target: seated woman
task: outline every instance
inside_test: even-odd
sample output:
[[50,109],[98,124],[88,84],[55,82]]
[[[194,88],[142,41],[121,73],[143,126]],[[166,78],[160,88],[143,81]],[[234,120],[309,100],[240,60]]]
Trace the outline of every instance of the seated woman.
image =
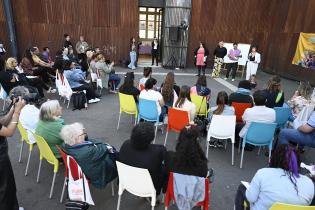
[[82,124],[78,123],[74,123],[63,127],[60,134],[64,142],[63,146],[65,153],[71,156],[76,160],[78,164],[93,186],[97,188],[105,188],[108,183],[109,183],[117,177],[117,171],[115,162],[117,154],[116,150],[111,146],[107,144],[95,142],[89,139]]
[[282,107],[284,103],[284,93],[281,87],[281,80],[279,76],[274,76],[270,78],[267,84],[267,88],[264,91],[265,94],[267,99],[266,104],[267,107],[271,108],[278,107]]
[[268,210],[273,204],[277,202],[295,205],[303,205],[305,206],[310,205],[314,195],[314,185],[311,180],[311,179],[299,173],[300,159],[296,149],[287,145],[279,145],[274,151],[272,155],[269,168],[258,169],[248,188],[241,184],[238,189],[235,201],[235,210],[243,210],[244,201],[246,201],[252,210]]
[[113,66],[114,66],[114,62],[111,62],[110,64],[105,61],[105,57],[101,54],[100,53],[97,57],[97,61],[95,65],[96,69],[99,70],[100,75],[102,79],[102,86],[105,87],[111,86],[111,92],[115,92],[119,85],[121,80],[119,76],[118,75],[114,73]]
[[51,77],[55,75],[56,72],[52,69],[53,64],[46,63],[45,61],[41,60],[40,56],[40,52],[38,48],[36,47],[32,47],[30,50],[31,57],[30,60],[32,64],[32,66],[36,67],[38,67],[33,69],[33,75],[41,77],[45,83],[47,83],[51,81]]
[[166,156],[167,152],[165,147],[163,145],[151,144],[153,140],[155,135],[154,130],[154,124],[147,122],[141,122],[133,128],[131,135],[130,140],[125,141],[121,147],[119,153],[119,161],[128,165],[141,168],[148,169],[152,179],[157,195],[159,195],[163,186],[166,184],[167,179],[167,175],[165,165]]
[[192,123],[193,125],[196,112],[196,108],[195,104],[191,102],[190,95],[190,87],[183,85],[180,90],[179,97],[175,103],[174,106],[174,108],[178,108],[187,111],[189,114],[189,118],[191,125]]
[[67,79],[72,90],[75,91],[81,91],[85,90],[86,92],[86,96],[89,104],[90,103],[96,103],[100,101],[100,99],[96,97],[96,94],[94,90],[91,86],[90,84],[86,83],[85,78],[85,74],[82,70],[75,67],[75,63],[73,63],[69,61],[65,61],[64,64],[64,69],[63,74]]
[[2,87],[5,91],[7,94],[15,87],[19,86],[20,84],[18,80],[18,76],[11,71],[7,71],[4,69],[0,71],[0,83]]
[[120,86],[119,91],[121,93],[134,96],[135,102],[138,103],[138,99],[140,92],[134,85],[134,73],[132,72],[127,72],[124,77],[124,83]]
[[178,139],[175,152],[169,150],[167,157],[167,167],[169,172],[173,172],[182,174],[202,177],[206,177],[208,173],[207,159],[198,141],[199,131],[197,127],[189,126],[183,128],[180,133]]
[[293,118],[292,118],[288,120],[292,121],[297,117],[304,107],[305,107],[311,103],[312,88],[309,83],[305,82],[301,82],[301,83],[298,88],[298,89],[290,100],[287,102],[289,106],[290,107],[292,108],[292,112]]
[[174,106],[173,105],[177,100],[180,88],[176,85],[175,84],[175,76],[173,72],[169,72],[166,76],[164,81],[161,86],[161,93],[163,97],[164,103],[165,101],[165,106],[170,107]]
[[210,97],[211,91],[207,86],[206,76],[202,75],[203,76],[198,77],[197,82],[195,86],[191,87],[190,93],[193,95],[205,96],[207,97],[207,101],[209,101]]
[[64,119],[61,118],[62,112],[62,108],[57,100],[51,100],[42,104],[41,108],[40,109],[39,120],[36,128],[35,133],[43,137],[46,141],[50,147],[55,156],[60,159],[61,157],[55,145],[61,146],[63,142],[62,137],[61,139],[60,132],[61,130],[64,125]]
[[139,89],[141,92],[144,88],[146,82],[150,77],[151,79],[152,73],[152,68],[150,67],[145,67],[143,71],[143,77],[140,79],[138,89],[139,87]]

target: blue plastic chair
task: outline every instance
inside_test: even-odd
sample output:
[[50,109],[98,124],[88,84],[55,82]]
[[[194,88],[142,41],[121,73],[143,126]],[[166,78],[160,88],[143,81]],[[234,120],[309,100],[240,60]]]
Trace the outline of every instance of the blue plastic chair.
[[140,120],[141,119],[151,122],[155,122],[156,129],[155,130],[155,137],[153,143],[155,143],[155,139],[156,137],[159,120],[159,117],[157,105],[156,101],[144,99],[139,98],[139,108],[138,121],[139,124]]
[[268,146],[269,148],[269,161],[270,159],[274,136],[277,125],[276,123],[267,123],[255,122],[251,122],[248,130],[243,139],[242,146],[242,150],[240,166],[241,169],[243,164],[244,148],[246,143],[256,146]]
[[276,118],[277,128],[285,128],[289,117],[291,113],[291,108],[289,107],[274,107],[274,109],[276,113]]

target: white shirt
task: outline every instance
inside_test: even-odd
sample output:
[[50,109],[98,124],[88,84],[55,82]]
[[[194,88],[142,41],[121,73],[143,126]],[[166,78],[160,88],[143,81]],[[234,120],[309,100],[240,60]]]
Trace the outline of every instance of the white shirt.
[[150,89],[150,90],[146,91],[148,90],[142,90],[139,96],[139,98],[143,99],[156,101],[157,105],[158,113],[160,116],[161,112],[161,108],[159,102],[159,101],[163,99],[163,98],[160,92]]
[[144,86],[146,82],[149,78],[144,77],[140,79],[139,84],[139,88],[141,84],[142,85]]
[[244,137],[250,125],[250,122],[256,122],[271,123],[275,122],[276,118],[275,110],[270,108],[268,108],[265,106],[254,106],[254,107],[246,109],[242,117],[243,121],[246,123],[245,125],[240,132],[239,135],[242,139]]
[[295,205],[310,205],[314,195],[314,185],[310,178],[300,174],[299,178],[295,178],[298,192],[295,189],[294,184],[290,180],[289,176],[285,173],[283,169],[277,168],[264,168],[257,171],[251,182],[249,187],[246,191],[246,197],[250,204],[252,210],[267,210],[276,202],[277,202]]
[[35,140],[33,136],[30,131],[35,132],[36,127],[39,120],[39,116],[40,110],[33,105],[28,104],[26,105],[25,105],[21,111],[19,120],[24,128],[27,130],[28,134],[29,141],[32,143],[35,143]]
[[194,120],[196,112],[196,105],[190,101],[186,98],[184,102],[181,107],[177,108],[177,106],[176,108],[174,103],[174,108],[183,110],[188,112],[189,114],[189,120],[190,122]]

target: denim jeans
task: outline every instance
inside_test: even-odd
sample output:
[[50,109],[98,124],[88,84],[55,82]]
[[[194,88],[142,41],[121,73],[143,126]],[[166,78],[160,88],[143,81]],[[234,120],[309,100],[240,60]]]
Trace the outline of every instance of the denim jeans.
[[279,134],[279,144],[287,144],[290,142],[296,143],[300,145],[301,146],[307,146],[315,148],[315,129],[313,132],[309,133],[304,133],[296,129],[282,129]]
[[137,56],[137,55],[135,51],[131,51],[130,54],[130,61],[131,59],[129,66],[128,64],[128,68],[130,68],[134,70],[135,68],[136,70],[135,64]]
[[[120,84],[121,78],[116,74],[110,74],[109,77],[109,81],[110,83],[113,82],[115,83],[115,87],[117,90],[118,85]],[[114,90],[114,88],[112,85],[111,89]]]

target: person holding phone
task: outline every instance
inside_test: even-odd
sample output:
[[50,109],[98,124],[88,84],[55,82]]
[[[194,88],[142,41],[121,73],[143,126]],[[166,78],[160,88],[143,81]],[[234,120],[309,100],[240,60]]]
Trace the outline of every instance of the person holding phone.
[[258,68],[258,66],[261,61],[261,57],[260,53],[257,52],[257,48],[256,46],[252,46],[251,51],[248,56],[248,60],[246,70],[246,80],[249,80],[251,75],[255,74],[256,75],[257,75],[256,73]]
[[233,43],[233,49],[230,50],[228,56],[230,61],[231,61],[227,66],[227,71],[225,80],[226,80],[230,77],[229,76],[232,68],[232,81],[236,80],[235,79],[236,73],[238,66],[238,59],[242,57],[241,52],[238,48],[238,43]]

